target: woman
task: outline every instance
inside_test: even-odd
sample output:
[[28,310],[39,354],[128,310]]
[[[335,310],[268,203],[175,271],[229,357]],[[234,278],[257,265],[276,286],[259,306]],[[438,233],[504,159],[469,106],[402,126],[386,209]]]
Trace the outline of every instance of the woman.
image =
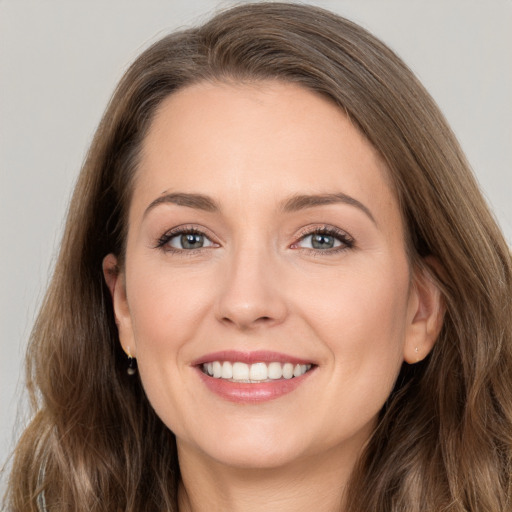
[[323,10],[305,6],[264,3],[233,8],[199,27],[167,36],[142,54],[124,76],[101,122],[75,190],[55,274],[34,330],[29,355],[29,388],[39,400],[35,417],[18,445],[9,491],[10,510],[30,510],[219,510],[462,511],[503,511],[511,509],[512,398],[511,265],[509,251],[479,192],[458,145],[437,107],[406,66],[385,46],[356,25]]

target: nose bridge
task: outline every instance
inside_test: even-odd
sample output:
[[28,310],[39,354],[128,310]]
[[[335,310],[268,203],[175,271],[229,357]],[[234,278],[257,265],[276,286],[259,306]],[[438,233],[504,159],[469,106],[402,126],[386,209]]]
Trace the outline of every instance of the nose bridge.
[[268,243],[259,242],[251,237],[240,242],[232,249],[224,270],[223,281],[218,298],[217,313],[219,320],[236,325],[243,330],[262,324],[276,324],[282,322],[286,314],[286,303],[283,291],[279,286],[278,257],[271,249]]

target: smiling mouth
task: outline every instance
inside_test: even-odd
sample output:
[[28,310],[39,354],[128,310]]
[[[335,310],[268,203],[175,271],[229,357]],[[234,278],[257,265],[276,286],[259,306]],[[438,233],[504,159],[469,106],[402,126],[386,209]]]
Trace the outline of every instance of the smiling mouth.
[[201,370],[207,376],[235,383],[257,383],[270,382],[280,380],[288,380],[299,377],[311,370],[314,365],[310,364],[299,364],[275,362],[257,362],[252,364],[248,364],[243,362],[217,361],[212,361],[199,366]]

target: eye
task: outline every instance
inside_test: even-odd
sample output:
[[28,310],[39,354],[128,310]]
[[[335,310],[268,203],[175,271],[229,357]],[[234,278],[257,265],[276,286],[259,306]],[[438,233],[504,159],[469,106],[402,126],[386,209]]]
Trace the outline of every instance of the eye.
[[321,233],[315,233],[305,237],[300,241],[298,245],[302,247],[324,250],[331,249],[340,246],[341,242],[332,235]]
[[334,252],[354,247],[354,240],[345,232],[332,228],[325,228],[321,229],[318,229],[302,236],[291,248],[302,248],[317,251],[327,251]]
[[180,229],[178,230],[174,230],[165,234],[158,240],[157,247],[170,250],[181,251],[194,250],[216,246],[205,234],[195,229]]
[[196,249],[213,245],[211,241],[203,234],[189,232],[191,233],[184,233],[176,235],[170,238],[168,245],[174,248],[179,249],[186,249],[184,250]]

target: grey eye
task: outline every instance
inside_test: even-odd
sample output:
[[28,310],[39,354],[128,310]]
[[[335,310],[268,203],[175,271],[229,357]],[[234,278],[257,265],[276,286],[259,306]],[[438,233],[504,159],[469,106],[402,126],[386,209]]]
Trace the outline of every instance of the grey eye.
[[324,233],[315,233],[306,236],[297,244],[301,247],[306,248],[310,248],[320,250],[326,250],[341,246],[342,242],[336,237],[332,235]]
[[197,249],[205,247],[212,246],[212,242],[203,234],[199,233],[193,233],[189,232],[187,233],[183,233],[173,236],[169,241],[169,245],[174,248],[179,249],[186,250],[190,250]]
[[336,239],[331,235],[317,234],[312,235],[311,244],[313,248],[318,249],[329,249],[335,246]]

